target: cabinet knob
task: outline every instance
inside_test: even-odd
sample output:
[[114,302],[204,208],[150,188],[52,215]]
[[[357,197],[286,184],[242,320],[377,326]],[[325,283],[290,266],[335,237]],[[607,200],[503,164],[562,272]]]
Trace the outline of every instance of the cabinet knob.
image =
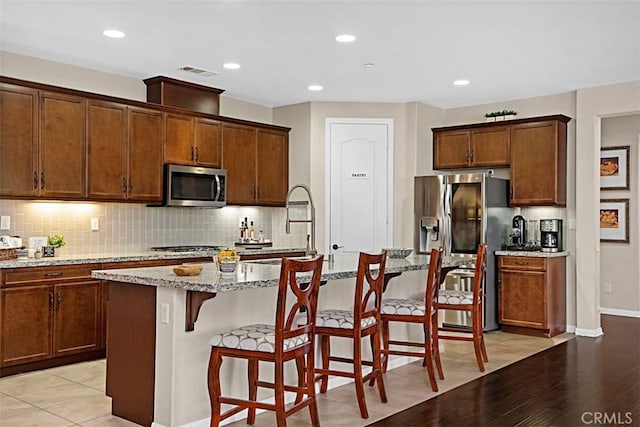
[[129,178],[129,184],[128,189],[129,193],[132,193],[133,191],[133,187],[132,180],[133,179]]
[[37,189],[38,185],[38,179],[37,172],[34,171],[33,180],[33,188],[36,189]]
[[199,161],[199,151],[198,147],[195,147],[195,161]]
[[474,150],[471,150],[470,153],[470,161],[473,162],[474,160]]
[[51,310],[53,309],[54,301],[54,297],[53,292],[49,292],[49,310]]
[[191,153],[190,160],[193,161],[195,160],[195,151],[193,145],[191,148]]
[[126,178],[123,177],[122,182],[122,193],[125,194],[126,194],[127,188]]
[[56,305],[56,309],[57,311],[60,307],[61,303],[61,295],[59,291],[57,292]]
[[47,272],[49,273],[45,273],[45,278],[49,278],[62,277],[63,275],[63,273],[61,272]]
[[43,189],[44,189],[45,185],[45,177],[44,172],[41,172],[40,188]]

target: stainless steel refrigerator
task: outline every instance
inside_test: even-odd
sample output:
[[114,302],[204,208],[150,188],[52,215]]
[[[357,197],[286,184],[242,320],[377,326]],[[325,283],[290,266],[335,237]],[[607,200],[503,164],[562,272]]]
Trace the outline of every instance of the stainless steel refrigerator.
[[[478,245],[486,242],[488,246],[488,253],[484,292],[484,330],[493,330],[498,328],[497,262],[494,252],[507,242],[511,221],[514,211],[508,204],[509,181],[486,174],[466,174],[426,176],[415,177],[414,214],[414,250],[418,253],[427,254],[433,247],[443,247],[446,256],[460,257],[470,261],[461,268],[450,272],[445,279],[444,286],[450,289],[470,290]],[[446,311],[443,321],[447,326],[466,327],[470,326],[470,317],[459,312]]]

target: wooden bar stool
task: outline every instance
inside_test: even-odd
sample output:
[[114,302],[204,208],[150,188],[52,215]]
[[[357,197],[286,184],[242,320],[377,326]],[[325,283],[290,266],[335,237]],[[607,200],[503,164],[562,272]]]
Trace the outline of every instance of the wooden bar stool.
[[[211,427],[217,427],[221,421],[248,408],[247,424],[254,424],[257,408],[276,411],[277,427],[286,426],[286,417],[308,406],[313,427],[320,426],[316,402],[313,377],[314,367],[314,334],[317,304],[323,260],[321,256],[309,261],[299,261],[283,258],[282,263],[278,291],[275,325],[253,325],[237,328],[214,336],[210,342],[212,346],[208,371],[208,384],[211,407]],[[223,357],[245,358],[248,362],[249,400],[221,396],[219,373]],[[295,360],[297,366],[298,382],[296,386],[284,384],[284,366],[286,361]],[[259,361],[274,363],[275,378],[273,383],[259,380]],[[275,390],[275,405],[257,401],[257,387],[271,388]],[[312,272],[310,284],[299,285],[297,273]],[[290,408],[285,408],[285,391],[297,393],[295,402]],[[287,314],[287,296],[288,292],[296,297]],[[231,410],[221,413],[221,404],[235,405]],[[301,308],[307,311],[299,313]]]
[[[362,418],[369,418],[364,393],[364,382],[370,381],[370,385],[376,382],[382,403],[387,402],[380,362],[380,337],[379,333],[380,315],[379,309],[382,293],[386,260],[386,250],[379,254],[360,253],[357,274],[353,310],[321,310],[317,312],[316,331],[321,344],[322,368],[315,368],[316,381],[321,381],[321,393],[326,393],[329,375],[340,376],[354,379],[358,404]],[[347,338],[353,340],[353,352],[351,358],[331,356],[330,341],[331,337]],[[362,361],[362,337],[370,337],[373,356],[371,361]],[[353,365],[353,371],[341,371],[330,368],[330,362],[348,363]],[[362,370],[363,365],[372,367],[371,371],[364,376]],[[376,264],[378,268],[377,274],[374,278],[371,270]]]
[[[484,362],[488,361],[483,332],[483,286],[485,278],[487,244],[480,244],[478,248],[475,271],[473,281],[473,287],[471,291],[444,290],[440,290],[436,307],[441,310],[458,310],[471,313],[472,328],[469,330],[459,328],[445,327],[439,327],[440,331],[449,333],[440,333],[438,338],[445,339],[463,341],[472,341],[474,345],[474,349],[477,363],[480,371],[484,372]],[[448,334],[451,332],[461,333],[459,334]]]
[[[430,384],[433,391],[437,393],[438,389],[433,366],[435,362],[440,379],[444,379],[440,358],[438,340],[438,312],[435,306],[437,302],[443,251],[442,249],[432,249],[426,283],[425,295],[424,299],[385,298],[382,303],[381,312],[383,349],[382,348],[383,362],[383,373],[387,370],[389,355],[399,355],[423,358],[423,366],[426,366]],[[389,322],[400,322],[422,324],[424,332],[424,342],[411,341],[389,340]],[[397,346],[422,348],[422,351],[407,351],[389,348]]]

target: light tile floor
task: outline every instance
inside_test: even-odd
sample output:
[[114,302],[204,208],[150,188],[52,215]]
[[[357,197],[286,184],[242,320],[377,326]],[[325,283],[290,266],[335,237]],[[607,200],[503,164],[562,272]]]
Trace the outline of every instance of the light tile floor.
[[[109,426],[125,427],[137,425],[110,414],[111,401],[104,395],[106,360],[98,360],[7,377],[0,379],[0,423],[1,427],[56,426],[78,426],[94,427]],[[363,426],[438,395],[483,375],[478,371],[471,343],[448,341],[440,341],[445,348],[442,357],[445,380],[438,380],[440,391],[436,393],[432,392],[420,361],[389,370],[385,375],[385,384],[389,401],[386,405],[380,402],[376,388],[366,387],[366,399],[370,417],[366,420],[360,418],[353,385],[349,384],[330,390],[325,394],[318,394],[319,415],[322,425],[334,427],[346,426],[353,427]],[[512,334],[496,331],[485,334],[490,362],[486,366],[486,374],[552,346],[572,338],[573,334],[565,334],[549,339]],[[304,410],[288,418],[288,427],[310,426],[308,412]],[[266,412],[257,416],[255,427],[272,426],[276,423],[272,412]],[[232,424],[232,426],[247,426],[243,420]]]

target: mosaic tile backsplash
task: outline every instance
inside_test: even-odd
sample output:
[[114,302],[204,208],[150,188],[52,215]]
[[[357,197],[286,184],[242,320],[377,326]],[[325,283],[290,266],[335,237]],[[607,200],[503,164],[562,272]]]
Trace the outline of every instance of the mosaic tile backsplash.
[[[256,235],[262,229],[266,239],[271,239],[278,247],[305,247],[309,227],[305,224],[292,224],[290,235],[285,234],[285,208],[243,207],[230,206],[219,209],[162,207],[148,207],[140,204],[106,203],[40,202],[14,200],[0,200],[0,216],[10,216],[10,229],[0,231],[1,235],[21,236],[26,246],[29,237],[47,236],[51,234],[63,234],[68,244],[62,249],[65,255],[144,251],[154,246],[193,244],[209,244],[232,245],[238,238],[241,218],[247,217],[249,221],[253,221]],[[291,208],[291,218],[303,219],[309,215],[305,206]],[[99,231],[91,231],[91,218],[99,218]]]

